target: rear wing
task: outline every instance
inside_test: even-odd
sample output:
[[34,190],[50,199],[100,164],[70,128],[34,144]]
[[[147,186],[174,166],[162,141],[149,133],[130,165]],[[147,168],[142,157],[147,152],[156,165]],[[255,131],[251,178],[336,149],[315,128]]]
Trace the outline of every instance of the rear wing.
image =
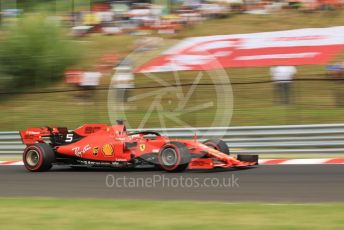
[[43,143],[45,142],[42,137],[48,137],[52,135],[52,134],[51,130],[47,127],[42,127],[40,128],[29,128],[26,130],[21,130],[20,133],[21,138],[23,143],[27,145],[33,144],[39,142],[39,143]]
[[[47,140],[49,138],[50,143],[54,145],[64,143],[65,141],[66,136],[69,132],[67,128],[65,127],[56,127],[52,128],[48,127],[41,127],[37,128],[29,128],[26,130],[21,130],[20,133],[21,138],[23,143],[27,145],[30,145],[36,143],[45,143]],[[108,126],[104,124],[86,124],[70,132],[72,132],[82,137],[84,137],[99,131],[107,128]],[[48,137],[48,138],[44,138],[44,137]]]
[[68,129],[65,127],[49,128],[51,127],[42,127],[38,128],[29,128],[26,130],[21,130],[20,133],[21,138],[23,143],[27,145],[33,144],[38,142],[39,143],[45,143],[45,141],[43,137],[48,137],[51,139],[55,135],[60,134],[65,135],[68,133]]

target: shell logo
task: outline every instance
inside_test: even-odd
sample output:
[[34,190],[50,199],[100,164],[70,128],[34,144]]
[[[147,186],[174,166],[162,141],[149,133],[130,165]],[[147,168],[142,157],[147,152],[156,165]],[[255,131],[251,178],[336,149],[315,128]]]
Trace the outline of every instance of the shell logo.
[[114,152],[112,145],[108,144],[106,144],[102,147],[102,151],[104,155],[105,156],[110,157],[108,156],[113,156],[113,152]]

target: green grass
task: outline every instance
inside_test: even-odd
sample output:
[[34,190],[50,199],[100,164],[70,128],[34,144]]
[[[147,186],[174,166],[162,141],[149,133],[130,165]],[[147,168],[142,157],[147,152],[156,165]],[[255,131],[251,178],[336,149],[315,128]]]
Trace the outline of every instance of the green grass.
[[[335,105],[334,90],[334,82],[295,82],[294,97],[295,104],[288,106],[277,105],[273,101],[273,84],[247,85],[233,85],[234,104],[231,125],[267,125],[290,124],[333,123],[344,123],[344,109]],[[70,128],[75,128],[84,123],[109,123],[109,117],[107,109],[107,90],[96,91],[94,104],[84,104],[75,99],[76,92],[43,94],[22,95],[9,98],[0,102],[0,130],[17,130],[34,126],[66,126]],[[230,121],[230,116],[220,107],[214,106],[209,109],[205,109],[180,116],[182,120],[193,126],[207,126],[212,125],[213,116],[218,107],[220,116]],[[132,105],[134,109],[125,112],[125,117],[132,127],[137,127],[144,116],[153,97],[135,101]],[[186,106],[190,107],[209,101],[216,101],[215,88],[209,87],[199,87]],[[175,92],[171,92],[162,97],[163,109],[159,112],[166,115],[172,115],[178,100]],[[146,127],[160,127],[158,113],[154,110],[147,122]],[[150,85],[143,76],[138,76],[136,86]],[[166,125],[171,127],[183,125],[166,118]],[[140,89],[132,91],[132,95],[139,95],[148,91]],[[182,92],[187,93],[190,88],[185,86]],[[184,77],[186,82],[194,76]],[[167,76],[163,79],[173,78],[171,76]],[[117,118],[124,116],[119,114]],[[116,106],[116,102],[112,106]]]
[[47,199],[1,198],[0,203],[0,218],[1,228],[10,230],[23,229],[33,229],[37,230],[44,229],[132,229],[195,229],[199,230],[206,229],[262,229],[266,230],[273,229],[305,229],[318,230],[327,229],[331,230],[344,228],[344,204],[280,204],[240,203],[236,204],[208,202],[176,202],[148,201],[108,200],[66,199]]
[[[91,8],[91,3],[97,1],[89,0],[53,0],[48,1],[40,0],[42,1],[32,0],[25,0],[29,2],[20,4],[19,7],[23,7],[25,11],[34,12],[46,12],[59,14],[64,13],[72,12],[73,6],[72,2],[73,4],[74,2],[74,9],[76,12],[82,10],[90,10]],[[5,4],[4,8],[7,5]]]
[[7,156],[0,156],[0,161],[20,161],[22,160],[22,156],[20,155],[12,155],[14,156],[10,155],[5,155]]

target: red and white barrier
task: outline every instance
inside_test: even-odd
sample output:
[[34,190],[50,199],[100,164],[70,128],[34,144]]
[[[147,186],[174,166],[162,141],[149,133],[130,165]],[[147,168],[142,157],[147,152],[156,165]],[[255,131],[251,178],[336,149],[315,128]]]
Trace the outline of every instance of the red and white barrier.
[[344,158],[322,158],[318,159],[261,159],[259,160],[259,164],[264,165],[280,165],[278,164],[287,165],[293,165],[316,164],[344,164]]

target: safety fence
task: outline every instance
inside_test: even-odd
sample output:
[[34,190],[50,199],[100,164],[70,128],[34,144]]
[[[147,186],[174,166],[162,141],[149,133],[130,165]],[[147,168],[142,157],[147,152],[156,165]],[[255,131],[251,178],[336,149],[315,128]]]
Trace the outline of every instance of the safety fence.
[[[294,125],[272,126],[251,126],[229,127],[215,127],[211,128],[207,127],[197,128],[178,128],[152,129],[172,138],[180,138],[191,139],[196,137],[200,141],[207,139],[222,139],[232,148],[238,153],[280,154],[299,153],[311,154],[324,153],[332,154],[337,153],[344,153],[344,124],[319,124],[315,125]],[[0,154],[20,154],[25,147],[22,143],[18,132],[0,132]],[[129,130],[132,131],[139,131],[137,130]]]

